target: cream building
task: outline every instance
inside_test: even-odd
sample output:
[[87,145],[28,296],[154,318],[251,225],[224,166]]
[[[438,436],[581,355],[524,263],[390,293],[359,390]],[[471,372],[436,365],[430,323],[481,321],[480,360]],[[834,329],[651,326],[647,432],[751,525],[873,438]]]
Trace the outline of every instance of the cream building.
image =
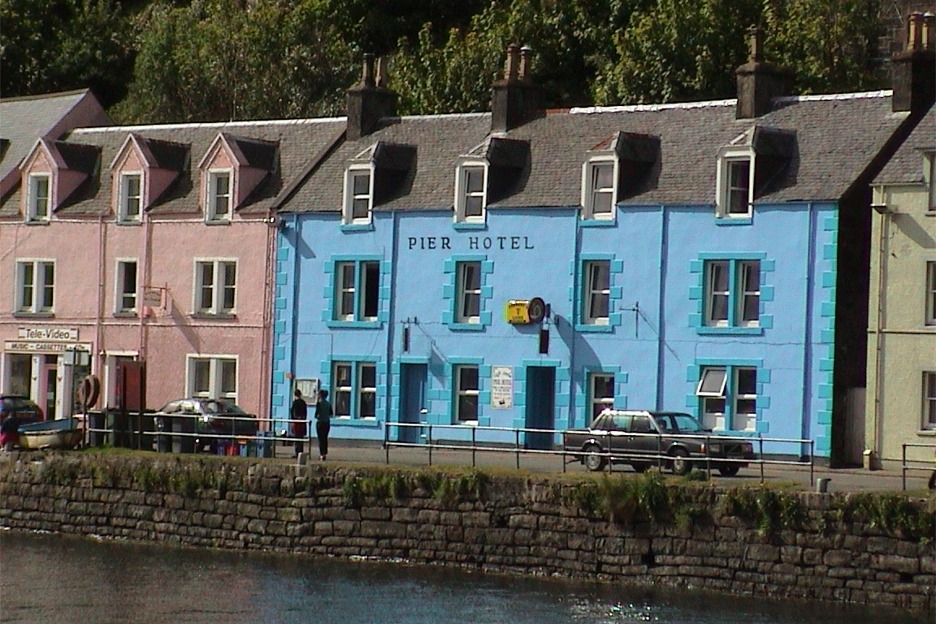
[[868,375],[865,428],[865,465],[878,468],[882,462],[901,461],[905,449],[908,459],[932,459],[936,440],[936,185],[936,111],[932,108],[873,183],[873,200],[868,338]]

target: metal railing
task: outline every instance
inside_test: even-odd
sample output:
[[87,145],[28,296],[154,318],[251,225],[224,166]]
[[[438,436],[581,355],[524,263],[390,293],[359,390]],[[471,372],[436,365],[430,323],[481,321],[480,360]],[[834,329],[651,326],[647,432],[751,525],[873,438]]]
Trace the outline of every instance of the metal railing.
[[[902,489],[905,492],[907,488],[907,473],[911,471],[936,471],[936,444],[918,443],[902,443],[901,463]],[[929,449],[928,457],[922,458],[923,453],[918,453],[912,449]],[[908,457],[908,450],[913,456],[915,457]]]
[[[705,440],[705,454],[686,457],[687,461],[697,464],[703,464],[709,477],[713,467],[718,470],[718,464],[726,465],[742,463],[759,466],[761,483],[765,481],[765,465],[783,465],[808,467],[810,487],[815,482],[814,440],[801,439],[719,435],[639,433],[605,431],[592,436],[606,440],[605,449],[594,453],[611,472],[615,463],[647,463],[662,468],[672,462],[675,457],[663,451],[663,439]],[[533,428],[513,428],[450,424],[410,423],[385,423],[383,443],[386,463],[390,463],[390,448],[425,448],[428,455],[428,464],[432,465],[433,449],[471,452],[471,466],[476,466],[478,453],[509,453],[515,456],[518,470],[523,455],[549,455],[563,458],[563,473],[569,463],[583,460],[585,453],[581,450],[527,448],[524,434],[548,436],[553,440],[563,434],[564,430]],[[753,459],[711,456],[712,443],[722,445],[728,442],[752,444]],[[642,450],[624,453],[614,450],[613,438],[622,435],[656,441],[656,452]],[[797,452],[788,455],[799,459],[784,459],[785,454],[765,455],[764,444],[796,446]],[[512,438],[512,442],[478,441],[478,432],[491,432],[493,438],[498,432]],[[414,428],[416,441],[401,441],[399,432]],[[433,435],[434,431],[460,432],[443,439]],[[398,431],[397,439],[392,439],[391,432],[394,428]]]

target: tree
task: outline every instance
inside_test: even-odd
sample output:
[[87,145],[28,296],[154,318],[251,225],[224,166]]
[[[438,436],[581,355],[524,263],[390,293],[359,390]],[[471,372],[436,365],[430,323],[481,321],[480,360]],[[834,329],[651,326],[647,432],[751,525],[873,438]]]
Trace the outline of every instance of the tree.
[[0,5],[0,63],[3,69],[0,73],[0,92],[5,97],[37,94],[91,87],[106,107],[124,97],[133,69],[133,50],[128,19],[120,4],[110,0],[1,0]]
[[260,0],[240,9],[238,0],[210,0],[187,7],[154,6],[146,18],[134,78],[127,98],[113,113],[123,122],[150,122],[214,121],[238,119],[289,118],[336,115],[344,109],[344,90],[352,84],[357,74],[359,53],[340,39],[321,13],[321,4],[312,0],[295,3]]

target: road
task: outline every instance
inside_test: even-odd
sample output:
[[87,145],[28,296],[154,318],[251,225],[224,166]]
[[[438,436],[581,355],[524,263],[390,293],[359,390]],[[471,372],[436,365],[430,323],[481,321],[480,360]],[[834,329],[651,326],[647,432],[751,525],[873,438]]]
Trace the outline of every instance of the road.
[[[899,491],[903,490],[903,477],[899,468],[870,471],[862,468],[831,469],[826,466],[815,465],[811,475],[809,466],[765,464],[763,468],[763,481],[767,483],[791,482],[808,489],[816,489],[819,479],[828,479],[826,486],[828,492]],[[390,449],[389,453],[379,446],[331,439],[327,463],[386,464],[388,456],[390,465],[425,466],[430,464],[429,449],[424,446],[414,448],[396,447]],[[499,451],[477,451],[473,463],[478,467],[519,468],[528,472],[545,473],[586,473],[584,467],[578,462],[564,464],[563,456],[556,454],[523,452],[519,457],[511,450]],[[471,449],[455,450],[432,448],[431,464],[437,466],[448,465],[471,466],[473,461]],[[761,466],[753,465],[741,470],[736,477],[721,477],[714,471],[712,478],[716,484],[756,484],[762,480]],[[926,490],[930,470],[916,469],[907,472],[906,487],[907,491],[921,492]],[[276,457],[283,461],[294,461],[292,445],[277,445]],[[316,440],[312,439],[310,445],[312,450],[308,461],[317,462]],[[628,466],[614,466],[614,472],[634,474]]]

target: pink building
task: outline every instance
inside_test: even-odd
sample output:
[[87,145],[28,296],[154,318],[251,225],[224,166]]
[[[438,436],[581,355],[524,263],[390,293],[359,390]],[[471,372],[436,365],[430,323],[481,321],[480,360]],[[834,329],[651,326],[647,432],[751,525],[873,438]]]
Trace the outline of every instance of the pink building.
[[269,415],[274,268],[277,206],[314,164],[314,158],[342,137],[345,119],[330,119],[76,129],[61,139],[38,135],[18,165],[19,184],[0,199],[0,340],[2,344],[0,391],[32,396],[50,415],[66,416],[74,409],[76,382],[91,372],[103,382],[98,408],[123,405],[118,378],[142,367],[145,371],[145,405],[156,409],[169,400],[190,396],[224,397],[261,416]]

